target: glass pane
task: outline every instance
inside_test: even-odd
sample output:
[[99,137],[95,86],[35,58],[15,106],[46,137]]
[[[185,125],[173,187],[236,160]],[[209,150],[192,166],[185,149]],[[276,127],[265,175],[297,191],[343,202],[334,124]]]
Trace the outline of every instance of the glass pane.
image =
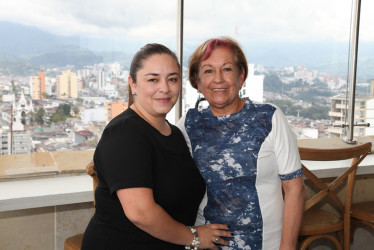
[[[255,101],[273,103],[279,106],[287,116],[292,127],[299,138],[313,138],[335,136],[335,128],[330,127],[331,117],[331,97],[340,94],[346,94],[350,34],[351,0],[319,0],[315,1],[303,0],[296,0],[278,1],[274,0],[250,1],[236,1],[229,5],[225,0],[205,1],[190,0],[185,2],[185,21],[184,50],[185,66],[190,55],[198,45],[207,39],[219,36],[231,36],[241,44],[246,54],[249,65],[250,72],[242,91],[243,96],[247,96]],[[186,82],[184,86],[185,97],[183,101],[184,112],[189,108],[193,107],[197,98],[197,91]],[[338,118],[344,118],[344,113],[336,113]]]
[[[0,1],[0,81],[2,98],[1,103],[4,120],[3,127],[4,141],[2,153],[11,153],[8,145],[9,125],[13,116],[13,132],[20,134],[19,138],[32,138],[35,148],[27,142],[27,150],[13,143],[13,153],[29,152],[33,150],[43,151],[68,150],[76,150],[94,148],[100,137],[103,128],[108,121],[127,107],[127,80],[129,67],[133,54],[144,45],[151,42],[163,43],[171,49],[176,51],[177,17],[177,1],[160,0],[156,1],[150,0],[135,1],[129,0],[109,0],[105,1],[91,0],[13,0],[15,1]],[[10,110],[12,105],[13,115]]]
[[355,114],[355,122],[363,124],[370,124],[370,127],[362,126],[357,126],[354,130],[354,136],[374,135],[374,34],[373,30],[374,18],[374,2],[365,0],[361,2],[360,24],[359,37],[357,61],[356,93]]

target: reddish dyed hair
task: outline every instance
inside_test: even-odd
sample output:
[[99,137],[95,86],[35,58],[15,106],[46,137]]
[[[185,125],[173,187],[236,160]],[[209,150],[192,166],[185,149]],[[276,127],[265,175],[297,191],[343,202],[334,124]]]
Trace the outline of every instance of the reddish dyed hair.
[[244,80],[245,81],[247,77],[248,71],[248,65],[246,57],[239,44],[233,39],[229,37],[219,37],[217,38],[213,38],[206,41],[199,46],[194,52],[191,56],[189,62],[189,79],[190,83],[193,88],[197,89],[197,78],[199,73],[199,69],[200,63],[210,57],[211,54],[214,49],[221,46],[226,47],[232,50],[234,55],[234,62],[241,72],[243,70],[245,71]]

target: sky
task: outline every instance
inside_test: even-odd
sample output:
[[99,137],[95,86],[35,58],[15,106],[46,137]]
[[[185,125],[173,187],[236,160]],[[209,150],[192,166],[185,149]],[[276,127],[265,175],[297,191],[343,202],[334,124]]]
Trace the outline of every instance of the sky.
[[[331,42],[349,44],[350,36],[351,9],[355,0],[184,0],[184,49],[195,48],[199,44],[209,38],[225,35],[235,38],[240,44],[263,43],[284,44],[292,48],[293,43],[306,43],[306,48],[310,48],[307,43],[328,43],[328,50],[334,50],[336,46],[330,46]],[[177,16],[178,0],[24,0],[1,0],[0,5],[0,21],[7,21],[34,27],[56,35],[79,37],[81,47],[91,49],[97,48],[97,43],[109,50],[121,50],[125,48],[126,52],[133,53],[146,43],[153,42],[160,42],[172,49],[176,49],[177,41]],[[374,0],[361,0],[360,41],[374,43]],[[315,60],[321,60],[317,55]]]
[[[342,42],[349,40],[349,34],[352,0],[252,0],[185,0],[184,15],[184,39],[186,43],[194,44],[219,35],[229,35],[242,42],[255,41],[292,41],[296,42],[311,41],[333,41]],[[83,42],[91,38],[114,39],[120,41],[136,41],[140,43],[153,41],[170,43],[176,41],[177,21],[177,0],[171,0],[30,0],[2,0],[0,4],[0,21],[8,21],[33,26],[56,35],[73,36],[80,36]],[[374,42],[374,0],[362,0],[361,7],[361,16],[360,41]]]

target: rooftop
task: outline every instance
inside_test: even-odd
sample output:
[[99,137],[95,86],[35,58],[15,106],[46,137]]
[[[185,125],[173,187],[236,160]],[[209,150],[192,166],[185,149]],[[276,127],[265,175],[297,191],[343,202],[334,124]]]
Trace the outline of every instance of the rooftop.
[[46,176],[51,175],[68,174],[72,175],[85,173],[85,167],[93,158],[94,150],[87,150],[83,151],[69,151],[47,152],[43,152],[27,154],[5,155],[0,156],[0,180],[9,180],[17,178]]

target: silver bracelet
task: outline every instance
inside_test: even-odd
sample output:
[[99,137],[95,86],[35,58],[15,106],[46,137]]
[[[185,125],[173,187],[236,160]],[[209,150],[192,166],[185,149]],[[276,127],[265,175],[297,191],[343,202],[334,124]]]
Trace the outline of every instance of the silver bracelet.
[[200,244],[199,237],[198,239],[198,234],[196,229],[190,226],[188,226],[188,227],[191,231],[194,236],[194,238],[190,246],[185,246],[185,249],[192,250],[198,250],[198,248]]

